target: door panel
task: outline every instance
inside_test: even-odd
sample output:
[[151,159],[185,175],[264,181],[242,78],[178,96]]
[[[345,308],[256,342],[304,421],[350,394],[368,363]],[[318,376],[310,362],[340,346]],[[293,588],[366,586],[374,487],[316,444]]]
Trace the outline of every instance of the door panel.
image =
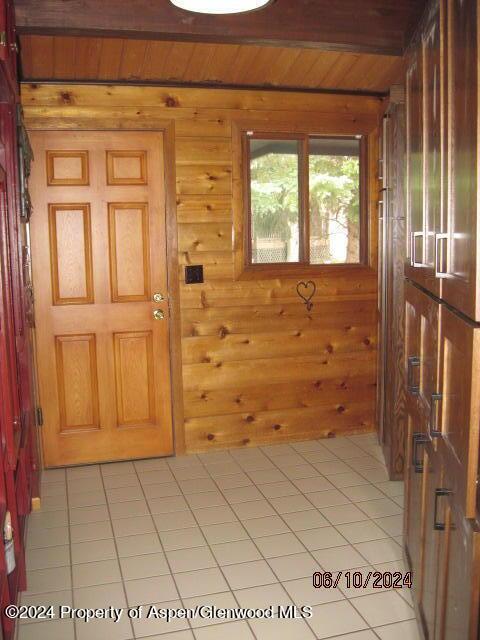
[[440,305],[432,298],[408,281],[405,286],[406,312],[406,361],[407,387],[407,402],[416,405],[418,410],[425,418],[426,429],[430,434],[437,421],[436,417],[438,398],[438,351],[439,313]]
[[406,553],[413,573],[413,595],[418,603],[421,599],[423,575],[423,548],[422,544],[424,523],[425,485],[425,449],[426,443],[425,428],[422,417],[413,409],[409,407],[407,411],[407,430],[406,453],[405,484],[405,533],[404,537]]
[[56,336],[55,341],[57,378],[59,393],[60,427],[60,434],[72,429],[99,429],[99,412],[96,343],[95,334],[80,335]]
[[424,262],[424,236],[423,193],[423,66],[421,50],[417,49],[411,54],[406,77],[406,118],[407,138],[406,161],[407,199],[407,260],[405,270],[406,276],[423,285],[424,281],[422,269]]
[[437,615],[436,605],[439,549],[439,532],[434,528],[435,510],[435,490],[443,485],[443,471],[440,458],[429,442],[425,448],[424,465],[425,483],[422,545],[422,578],[418,609],[426,640],[432,640],[435,636],[435,630]]
[[444,19],[443,11],[445,2],[440,1],[426,29],[423,41],[424,104],[423,108],[424,130],[424,167],[425,171],[424,196],[424,265],[423,270],[424,286],[438,297],[441,293],[441,279],[436,277],[436,247],[437,235],[442,231],[442,218],[444,201],[442,164],[444,160],[443,145],[443,122],[444,110],[442,102],[443,94],[443,60],[441,54],[442,31]]
[[480,329],[471,322],[462,318],[446,307],[442,306],[441,313],[441,353],[440,372],[442,383],[442,397],[439,423],[442,436],[440,440],[440,450],[444,459],[450,478],[454,479],[453,488],[458,502],[467,517],[475,517],[478,466],[480,406]]
[[444,280],[442,296],[446,301],[472,319],[480,322],[480,302],[478,292],[478,282],[479,278],[477,240],[477,137],[478,133],[477,116],[478,59],[477,54],[477,0],[452,0],[448,4],[448,95],[449,102],[448,121],[448,146],[449,190],[447,276]]
[[438,587],[436,640],[478,640],[480,573],[480,532],[474,521],[465,519],[457,509],[453,497],[444,497],[445,504],[444,513],[439,519],[444,528],[440,533],[439,568],[440,573]]
[[446,200],[446,182],[444,178],[446,161],[444,150],[445,89],[446,79],[443,46],[446,18],[446,2],[431,3],[430,14],[420,43],[410,55],[406,78],[407,124],[407,199],[408,245],[405,272],[409,278],[437,296],[441,296],[442,278],[436,276],[442,265],[444,219],[444,207]]
[[50,254],[53,300],[55,305],[66,304],[89,304],[94,303],[93,284],[92,248],[90,206],[87,202],[83,204],[49,204],[48,213],[50,237]]
[[[36,298],[39,383],[45,425],[43,431],[46,465],[51,466],[172,454],[172,438],[165,223],[165,205],[162,136],[156,133],[85,132],[81,133],[37,132],[31,135],[35,156],[30,183],[35,212],[32,222],[33,275]],[[153,303],[154,293],[162,294],[161,302]]]
[[149,300],[150,278],[148,247],[148,209],[146,203],[109,203],[109,234],[111,293],[112,301],[121,302]]

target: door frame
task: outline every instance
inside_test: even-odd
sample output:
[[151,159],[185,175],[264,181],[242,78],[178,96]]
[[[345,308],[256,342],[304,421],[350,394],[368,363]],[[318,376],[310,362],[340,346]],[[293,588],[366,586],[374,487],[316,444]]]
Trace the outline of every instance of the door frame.
[[169,344],[171,387],[171,399],[173,442],[173,455],[181,455],[186,453],[183,395],[180,300],[177,216],[176,197],[175,124],[173,120],[155,120],[151,127],[122,127],[123,118],[113,117],[108,119],[108,124],[103,121],[98,123],[96,128],[94,119],[88,122],[83,121],[69,122],[67,126],[59,126],[59,121],[55,118],[51,123],[45,119],[40,126],[30,126],[27,119],[25,126],[27,131],[50,132],[70,131],[95,132],[116,132],[161,133],[163,137],[163,155],[165,190],[165,214],[167,279],[169,312],[168,316],[169,330]]

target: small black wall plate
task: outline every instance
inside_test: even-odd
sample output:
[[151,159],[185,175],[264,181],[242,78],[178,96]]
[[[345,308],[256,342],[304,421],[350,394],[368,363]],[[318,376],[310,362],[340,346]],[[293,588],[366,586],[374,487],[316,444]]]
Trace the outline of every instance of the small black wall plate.
[[203,269],[203,265],[190,265],[185,267],[185,284],[195,284],[204,282]]

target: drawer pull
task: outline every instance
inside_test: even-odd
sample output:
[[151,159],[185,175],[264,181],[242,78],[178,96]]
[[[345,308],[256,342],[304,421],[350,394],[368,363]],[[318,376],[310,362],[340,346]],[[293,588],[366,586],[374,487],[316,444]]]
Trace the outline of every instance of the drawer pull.
[[414,369],[420,367],[420,358],[417,356],[409,356],[407,362],[407,388],[410,393],[416,396],[419,392],[419,384],[414,383]]
[[429,432],[431,439],[436,438],[441,436],[442,432],[438,430],[437,419],[437,404],[442,398],[442,394],[438,393],[433,393],[431,396],[430,411],[430,415]]
[[[424,232],[422,231],[411,232],[411,266],[416,267],[424,267],[423,260],[423,254]],[[422,262],[418,262],[416,258],[416,248],[417,238],[421,238],[422,242]]]
[[[435,276],[438,278],[444,278],[448,277],[448,247],[449,233],[435,233]],[[440,242],[447,242],[445,249],[446,249],[446,253],[444,254],[440,246]]]
[[430,439],[422,433],[413,433],[412,454],[412,465],[414,469],[415,473],[423,473],[424,468],[423,461],[418,461],[418,446],[426,444]]
[[439,497],[448,496],[453,492],[451,490],[444,488],[436,488],[435,491],[434,514],[434,530],[443,531],[445,530],[445,522],[438,522],[438,501]]

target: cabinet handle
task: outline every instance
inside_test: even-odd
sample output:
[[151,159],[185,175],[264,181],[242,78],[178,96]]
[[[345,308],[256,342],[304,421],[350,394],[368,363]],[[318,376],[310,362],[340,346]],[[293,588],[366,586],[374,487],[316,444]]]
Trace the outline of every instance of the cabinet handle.
[[435,491],[434,514],[434,530],[443,531],[445,530],[445,522],[438,522],[438,498],[441,497],[450,495],[452,492],[451,490],[444,488],[436,488]]
[[438,393],[434,393],[431,395],[430,412],[429,433],[431,438],[441,437],[442,432],[438,430],[437,419],[437,404],[442,398],[442,394]]
[[430,439],[422,433],[413,433],[412,460],[412,465],[414,469],[415,473],[423,473],[424,468],[423,465],[423,461],[418,461],[418,446],[426,444]]
[[[422,238],[422,255],[423,253],[423,249],[424,231],[416,231],[411,233],[411,266],[416,267],[422,267],[424,266],[423,262],[417,262],[416,257],[416,238]],[[423,260],[423,254],[422,257]]]
[[414,379],[414,368],[418,368],[420,365],[420,358],[417,356],[409,356],[407,360],[407,388],[409,392],[413,395],[417,395],[419,392],[419,384],[415,384]]
[[440,278],[444,278],[448,277],[448,241],[446,247],[447,249],[447,259],[445,262],[446,271],[442,270],[443,261],[438,260],[441,256],[443,259],[443,253],[440,250],[440,242],[449,240],[449,233],[435,233],[435,277]]

